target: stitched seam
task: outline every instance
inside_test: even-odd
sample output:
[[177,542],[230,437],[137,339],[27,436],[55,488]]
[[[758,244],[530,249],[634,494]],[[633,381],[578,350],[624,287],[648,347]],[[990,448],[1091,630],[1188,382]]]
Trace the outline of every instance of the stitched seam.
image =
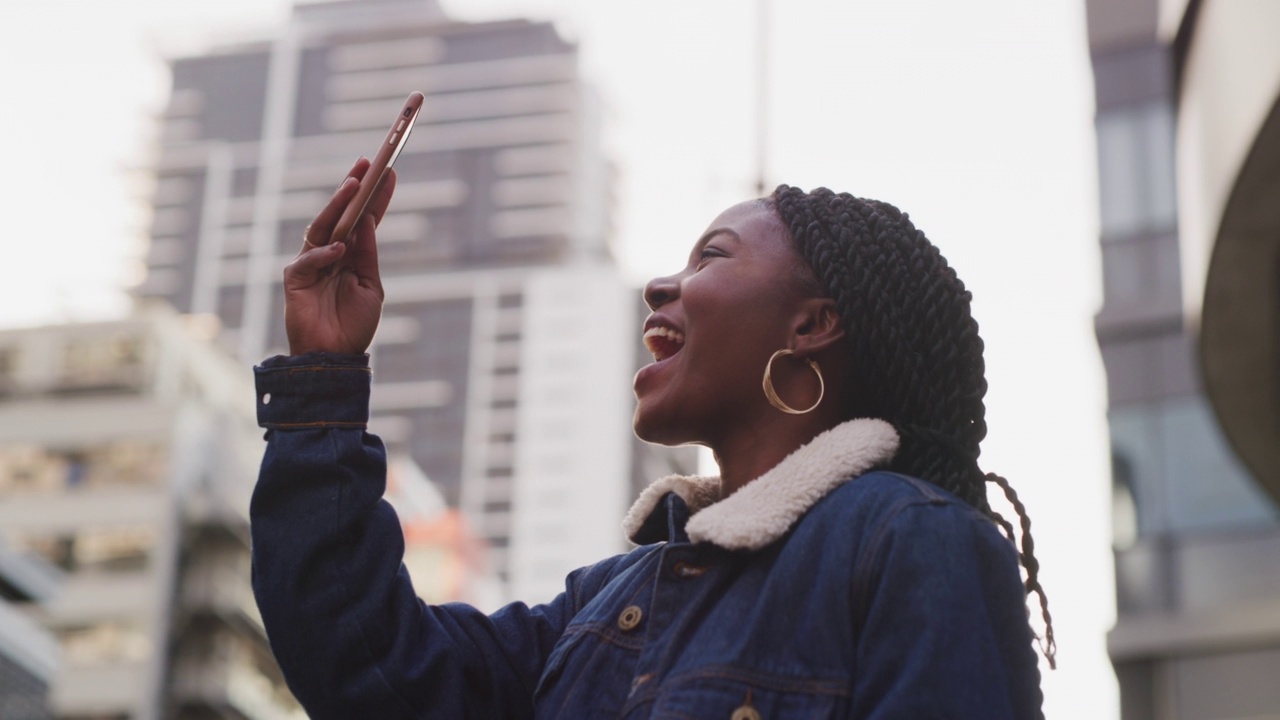
[[362,428],[366,427],[366,423],[353,421],[315,421],[311,422],[278,423],[274,422],[265,423],[266,427],[277,429],[298,428],[315,428],[332,427],[355,428]]
[[839,697],[849,697],[850,693],[844,679],[816,680],[801,678],[793,678],[749,671],[730,666],[717,665],[690,670],[670,677],[663,683],[669,685],[694,679],[717,679],[752,684],[765,689],[785,693],[803,693],[825,695]]
[[277,368],[267,369],[262,372],[272,374],[279,373],[292,374],[302,372],[330,372],[345,373],[352,372],[366,374],[371,374],[371,368],[315,365],[311,366],[307,366],[284,368]]
[[[642,649],[644,645],[644,639],[637,637],[621,635],[595,625],[581,625],[566,629],[562,634],[562,638],[581,635],[588,636],[593,636],[608,644],[625,649],[631,650]],[[633,640],[628,643],[623,640]]]
[[[642,649],[647,639],[648,625],[646,624],[644,633],[622,632],[616,629],[616,619],[614,624],[603,622],[584,623],[567,626],[561,636],[572,634],[588,634],[593,635],[610,644],[627,649]],[[624,602],[624,608],[633,605],[639,605],[637,598],[645,591],[649,583],[642,580],[631,595]],[[629,640],[635,643],[635,646],[622,640]],[[659,572],[655,568],[655,575]]]

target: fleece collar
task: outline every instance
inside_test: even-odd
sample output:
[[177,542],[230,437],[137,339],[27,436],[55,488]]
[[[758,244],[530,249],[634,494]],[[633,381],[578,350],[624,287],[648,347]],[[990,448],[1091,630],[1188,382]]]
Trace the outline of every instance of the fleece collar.
[[623,527],[628,537],[634,539],[646,520],[667,493],[674,492],[682,498],[693,514],[684,528],[692,542],[708,542],[724,548],[738,550],[758,550],[779,539],[810,508],[838,486],[891,459],[898,448],[899,436],[889,423],[876,419],[858,419],[845,422],[820,434],[790,454],[777,465],[726,498],[721,499],[721,478],[713,476],[668,476],[655,481],[643,491],[626,516]]

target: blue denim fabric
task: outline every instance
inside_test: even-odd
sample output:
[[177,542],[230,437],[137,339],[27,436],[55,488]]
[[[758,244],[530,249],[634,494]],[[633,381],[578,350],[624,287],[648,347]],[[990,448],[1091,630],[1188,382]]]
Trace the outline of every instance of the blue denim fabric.
[[272,648],[291,688],[313,718],[727,718],[748,707],[762,718],[1040,718],[1041,692],[1015,551],[987,519],[957,499],[922,480],[876,471],[841,486],[815,505],[785,537],[758,552],[729,551],[706,543],[691,544],[683,531],[690,512],[678,495],[668,494],[649,517],[636,539],[649,544],[568,575],[564,593],[545,605],[512,604],[489,616],[465,605],[426,606],[416,596],[401,563],[404,542],[398,520],[385,500],[385,453],[381,442],[359,427],[368,405],[369,372],[361,358],[306,356],[269,361],[257,370],[260,420],[268,429],[268,447],[252,503],[253,585]]

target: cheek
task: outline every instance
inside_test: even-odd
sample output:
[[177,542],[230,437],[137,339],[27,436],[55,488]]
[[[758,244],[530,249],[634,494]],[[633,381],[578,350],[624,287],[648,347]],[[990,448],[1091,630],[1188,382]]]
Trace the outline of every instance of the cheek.
[[698,355],[714,354],[736,362],[750,359],[762,352],[764,357],[785,345],[789,331],[788,317],[784,313],[784,302],[757,278],[733,278],[734,292],[707,293],[691,292],[683,298],[687,313],[686,330],[691,342],[688,349],[696,350]]

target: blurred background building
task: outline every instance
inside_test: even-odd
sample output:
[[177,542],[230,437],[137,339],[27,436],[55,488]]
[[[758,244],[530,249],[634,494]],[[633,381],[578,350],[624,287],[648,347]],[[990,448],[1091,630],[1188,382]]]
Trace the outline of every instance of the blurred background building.
[[1107,373],[1113,468],[1117,619],[1107,644],[1120,684],[1123,719],[1280,717],[1280,493],[1280,45],[1280,5],[1269,0],[1088,0],[1088,28],[1096,91],[1104,302],[1095,326]]
[[248,499],[262,447],[252,407],[242,399],[253,388],[243,369],[212,347],[208,332],[168,311],[157,309],[131,320],[0,332],[3,373],[0,398],[0,530],[5,550],[0,565],[6,597],[18,599],[0,617],[14,612],[57,640],[52,651],[30,632],[22,644],[36,658],[37,677],[48,684],[47,716],[5,712],[4,717],[108,718],[287,718],[300,716],[270,655],[249,586]]

